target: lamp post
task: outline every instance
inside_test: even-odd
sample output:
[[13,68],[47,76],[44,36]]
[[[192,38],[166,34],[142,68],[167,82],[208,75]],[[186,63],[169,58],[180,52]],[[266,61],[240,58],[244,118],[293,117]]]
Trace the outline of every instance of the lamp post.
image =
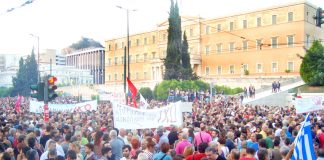
[[[130,55],[129,48],[130,48],[129,39],[129,11],[136,11],[135,9],[131,10],[123,7],[121,6],[116,6],[116,7],[121,9],[126,10],[127,16],[127,63],[128,67],[127,71],[128,69],[127,74],[127,76],[130,80],[130,58],[129,60]],[[125,74],[124,76],[126,76]]]
[[40,64],[39,66],[40,62],[39,45],[39,36],[32,34],[29,35],[35,38],[37,38],[37,45],[38,49],[37,53],[38,51],[37,55],[38,59],[37,57],[38,61],[37,59],[37,65],[38,79],[38,84],[40,81]]

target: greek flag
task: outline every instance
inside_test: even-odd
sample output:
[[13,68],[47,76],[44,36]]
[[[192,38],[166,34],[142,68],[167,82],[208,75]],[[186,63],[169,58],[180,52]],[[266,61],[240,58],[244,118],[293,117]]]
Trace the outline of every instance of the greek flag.
[[305,121],[296,138],[295,142],[295,146],[293,154],[291,158],[291,160],[316,160],[316,157],[312,139],[311,129],[311,125],[309,117],[309,113],[306,117]]

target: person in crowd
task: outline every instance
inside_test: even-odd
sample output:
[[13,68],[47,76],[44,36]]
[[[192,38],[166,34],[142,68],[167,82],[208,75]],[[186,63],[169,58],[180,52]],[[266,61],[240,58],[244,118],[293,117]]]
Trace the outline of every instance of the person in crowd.
[[113,156],[114,155],[115,160],[118,160],[122,158],[122,148],[124,144],[121,140],[117,138],[117,134],[116,130],[111,130],[109,134],[109,135],[111,139],[110,143],[109,143],[111,147],[112,151]]
[[181,141],[177,144],[175,148],[176,154],[183,154],[184,151],[187,146],[191,146],[192,148],[192,144],[188,141],[188,135],[189,134],[185,133],[180,134],[182,135],[181,139],[183,140]]
[[85,145],[85,151],[86,155],[85,156],[85,160],[96,160],[97,158],[94,152],[94,145],[91,143],[89,143]]
[[218,151],[214,148],[212,147],[207,147],[205,153],[207,159],[210,160],[226,160],[226,158],[222,157],[224,156],[219,155]]
[[266,148],[260,148],[257,153],[258,159],[259,160],[269,160],[269,156],[268,151]]
[[255,155],[256,152],[254,148],[247,148],[246,151],[246,156],[242,157],[240,157],[240,160],[256,160]]
[[198,153],[197,151],[195,152],[191,155],[186,158],[186,160],[200,160],[205,157],[206,157],[205,151],[208,146],[209,145],[205,142],[203,142],[199,144],[198,147]]
[[206,129],[205,124],[203,123],[201,123],[200,126],[201,131],[196,133],[194,137],[194,144],[195,146],[199,146],[199,144],[204,142],[208,144],[211,140],[212,141],[211,135],[205,131]]
[[131,158],[131,153],[130,155],[131,148],[132,147],[128,145],[124,145],[122,149],[123,154],[123,158],[120,159],[123,160],[130,160]]
[[76,152],[72,150],[68,150],[66,153],[66,160],[77,160],[77,153]]
[[186,146],[184,150],[182,155],[183,155],[184,158],[186,158],[193,154],[194,152],[194,147],[192,146]]
[[164,142],[161,144],[160,151],[161,152],[159,152],[155,154],[154,153],[153,160],[172,160],[172,158],[169,154],[168,156],[168,152],[170,148],[170,147],[169,143]]
[[140,149],[140,145],[141,145],[139,140],[135,138],[134,137],[131,141],[131,144],[130,157],[134,158],[132,157],[136,157],[137,153],[137,151],[141,150]]

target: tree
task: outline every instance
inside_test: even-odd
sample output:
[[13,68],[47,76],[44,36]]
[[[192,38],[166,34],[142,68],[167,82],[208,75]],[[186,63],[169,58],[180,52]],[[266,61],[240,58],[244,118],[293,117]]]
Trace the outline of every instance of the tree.
[[142,94],[143,97],[149,101],[153,99],[153,91],[148,87],[142,87],[144,88],[140,88],[139,93]]
[[18,94],[24,96],[29,96],[30,94],[30,85],[37,84],[38,75],[37,68],[37,63],[35,57],[34,50],[33,48],[31,55],[27,56],[27,58],[25,61],[21,58],[19,62],[19,69],[17,73],[16,77],[13,77],[13,88],[11,94],[11,96],[17,96]]
[[181,57],[182,66],[181,77],[182,80],[197,80],[198,78],[196,74],[194,73],[193,72],[192,67],[191,69],[190,56],[188,50],[188,43],[187,39],[186,32],[184,32],[182,44]]
[[181,68],[181,63],[180,65],[181,57],[181,33],[182,35],[181,28],[181,19],[179,15],[179,10],[177,2],[174,4],[173,0],[171,0],[171,5],[169,17],[168,21],[169,21],[168,35],[167,52],[166,58],[164,60],[165,70],[164,79],[167,80],[175,79],[179,79],[179,75]]
[[91,47],[97,48],[98,47],[103,48],[103,46],[98,42],[94,40],[89,38],[81,37],[81,41],[80,39],[77,43],[74,43],[69,47],[72,48],[75,50],[78,50]]
[[324,84],[324,48],[320,41],[316,40],[317,41],[314,41],[310,49],[306,51],[306,53],[305,57],[301,57],[302,59],[302,63],[300,69],[300,73],[301,77],[304,81],[306,83],[310,85],[317,86],[323,86]]

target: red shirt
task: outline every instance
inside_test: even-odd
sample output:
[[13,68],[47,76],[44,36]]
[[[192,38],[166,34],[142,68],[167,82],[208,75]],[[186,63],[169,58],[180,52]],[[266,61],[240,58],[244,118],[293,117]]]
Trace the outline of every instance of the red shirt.
[[257,160],[255,158],[251,158],[243,157],[238,160]]
[[206,157],[205,153],[198,153],[191,155],[186,158],[186,160],[193,160],[193,156],[194,158],[194,160],[200,160],[205,157]]
[[324,148],[324,133],[322,133],[318,135],[319,140],[320,144],[320,148]]

